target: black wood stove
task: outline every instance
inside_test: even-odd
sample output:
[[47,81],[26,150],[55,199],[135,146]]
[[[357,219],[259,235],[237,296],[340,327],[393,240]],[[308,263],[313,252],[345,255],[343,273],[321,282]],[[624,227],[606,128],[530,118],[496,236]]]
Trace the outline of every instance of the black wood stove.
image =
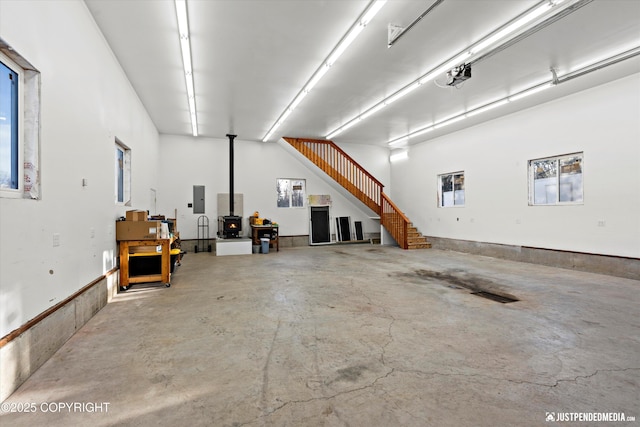
[[234,215],[234,140],[237,135],[228,134],[226,135],[229,139],[229,160],[230,182],[229,198],[230,202],[229,215],[222,217],[222,228],[221,226],[222,237],[227,238],[238,238],[239,234],[242,230],[242,217]]

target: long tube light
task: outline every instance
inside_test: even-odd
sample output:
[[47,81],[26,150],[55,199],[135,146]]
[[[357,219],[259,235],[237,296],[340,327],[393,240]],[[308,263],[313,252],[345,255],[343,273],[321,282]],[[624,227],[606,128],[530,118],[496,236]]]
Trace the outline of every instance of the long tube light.
[[640,55],[640,45],[622,52],[616,53],[604,60],[598,60],[566,73],[554,79],[533,85],[525,89],[508,96],[501,99],[492,101],[459,114],[451,116],[438,122],[425,126],[407,134],[390,140],[387,144],[391,147],[395,147],[406,144],[411,138],[416,137],[431,131],[476,115],[484,113],[507,104],[535,94],[577,77],[582,76],[620,62]]
[[197,117],[195,101],[195,95],[193,75],[191,51],[190,46],[190,39],[186,0],[175,0],[175,4],[181,48],[183,67],[184,72],[192,130],[193,136],[197,136],[198,132]]
[[474,54],[484,49],[526,25],[552,8],[556,4],[544,3],[512,22],[503,27],[482,40],[470,48],[470,51]]
[[404,149],[406,150],[398,151],[396,152],[391,154],[389,158],[390,162],[394,162],[408,158],[408,150]]
[[478,108],[473,109],[467,112],[466,115],[467,117],[471,117],[485,112],[501,106],[507,104],[511,100],[507,98],[498,101],[487,104],[484,105]]
[[384,5],[388,0],[373,0],[365,11],[352,26],[345,36],[344,36],[309,80],[303,87],[303,88],[280,116],[261,141],[267,142],[271,137],[277,128],[283,123],[286,118],[298,105],[328,71],[330,68],[346,50]]
[[477,54],[497,42],[504,43],[503,39],[509,35],[515,37],[517,31],[541,16],[565,0],[546,0],[541,2],[523,14],[517,17],[500,28],[469,47],[429,71],[414,81],[406,85],[386,98],[367,109],[359,115],[349,120],[341,126],[328,133],[325,139],[331,139],[369,116],[408,94],[418,87],[432,80],[439,75],[464,62],[472,56]]
[[367,118],[376,112],[396,101],[416,89],[423,84],[434,78],[445,71],[450,69],[454,66],[459,64],[470,56],[469,52],[464,52],[452,58],[451,58],[411,83],[405,86],[380,102],[349,121],[326,136],[326,139],[331,139],[362,120]]

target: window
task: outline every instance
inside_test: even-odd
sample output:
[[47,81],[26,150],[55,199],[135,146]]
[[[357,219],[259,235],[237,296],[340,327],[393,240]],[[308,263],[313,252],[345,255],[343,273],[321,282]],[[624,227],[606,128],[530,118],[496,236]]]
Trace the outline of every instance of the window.
[[6,57],[0,55],[0,189],[5,190],[15,190],[16,193],[20,191],[22,186],[22,175],[21,166],[22,162],[20,138],[21,112],[21,104],[18,99],[23,86],[19,83],[21,78],[21,69]]
[[36,200],[40,199],[40,113],[41,109],[40,94],[40,72],[14,49],[0,37],[0,197],[7,198],[22,198]]
[[306,184],[304,179],[277,179],[277,206],[286,208],[293,207],[304,207],[305,193],[305,188]]
[[548,205],[571,204],[580,204],[583,200],[583,153],[575,153],[566,155],[534,160],[529,160],[529,179],[530,185],[529,194],[529,205]]
[[116,138],[115,149],[115,183],[116,203],[127,205],[130,205],[130,179],[131,171],[130,166],[131,150],[119,141]]
[[458,172],[441,175],[438,176],[439,187],[439,207],[443,207],[464,206],[465,202],[464,177],[464,172]]

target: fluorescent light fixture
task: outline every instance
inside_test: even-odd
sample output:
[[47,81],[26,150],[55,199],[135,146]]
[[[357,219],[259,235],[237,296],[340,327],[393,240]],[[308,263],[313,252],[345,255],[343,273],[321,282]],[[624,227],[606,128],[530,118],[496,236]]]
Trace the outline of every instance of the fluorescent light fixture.
[[508,97],[503,99],[495,102],[493,102],[485,105],[474,109],[466,113],[466,117],[471,117],[501,106],[507,104],[509,101]]
[[409,139],[409,136],[404,136],[399,138],[398,138],[389,142],[388,141],[388,145],[393,146],[400,146],[405,144],[408,143]]
[[458,122],[466,118],[466,114],[463,113],[461,114],[453,117],[449,119],[444,120],[438,123],[434,124],[433,128],[436,129]]
[[175,4],[181,48],[183,67],[184,72],[191,123],[193,137],[198,135],[197,117],[195,101],[195,94],[193,76],[189,29],[186,0],[175,0]]
[[[565,0],[547,0],[541,2],[504,26],[465,50],[426,73],[414,81],[380,102],[360,116],[359,119],[367,118],[372,115],[369,111],[374,109],[376,113],[380,108],[375,108],[381,104],[388,105],[406,95],[416,89],[419,85],[423,85],[456,66],[462,64],[472,56],[485,49],[508,36],[514,36],[514,33],[541,16]],[[335,129],[325,138],[329,139],[337,133]],[[348,124],[357,119],[357,117],[346,122]]]
[[365,13],[360,21],[360,25],[364,26],[368,25],[368,24],[384,5],[387,1],[388,0],[378,0],[374,2],[374,3]]
[[432,126],[428,126],[428,127],[421,129],[410,134],[409,133],[409,137],[414,137],[422,135],[430,132],[434,130],[434,127]]
[[326,139],[329,140],[341,133],[345,129],[341,128],[338,128],[330,134],[326,136]]
[[283,122],[285,121],[287,117],[291,114],[292,111],[289,107],[282,115],[278,121],[282,123]]
[[364,28],[364,25],[356,25],[338,45],[330,55],[326,61],[326,65],[329,66],[333,65],[342,54],[347,48],[351,44]]
[[360,116],[359,116],[355,118],[357,119],[352,120],[336,130],[332,133],[327,136],[326,139],[330,139],[346,130],[354,125],[361,120]]
[[509,101],[513,102],[523,98],[540,92],[549,88],[553,86],[553,82],[548,82],[541,84],[525,90],[518,93],[507,98]]
[[295,109],[300,102],[305,98],[308,93],[308,92],[304,91],[301,91],[290,105],[289,108],[291,110]]
[[329,66],[332,66],[347,48],[357,37],[364,28],[385,4],[387,0],[376,0],[367,10],[359,21],[352,27],[344,38],[340,42],[327,59],[325,63]]
[[375,113],[388,105],[387,103],[383,102],[381,102],[370,109],[366,111],[359,116],[361,120],[363,120],[367,118],[371,115]]
[[598,59],[594,59],[588,62],[583,63],[578,66],[573,68],[573,70],[565,74],[561,77],[558,78],[563,81],[603,68],[636,56],[640,54],[640,46],[635,46],[621,51],[616,51],[605,58],[599,57]]
[[400,141],[407,142],[411,138],[417,137],[432,131],[463,120],[468,117],[471,117],[501,106],[513,101],[536,93],[553,86],[553,82],[545,82],[531,87],[512,96],[488,103],[468,111],[451,116],[439,122],[410,133],[404,136],[400,137],[388,142],[388,145],[394,145]]
[[320,80],[326,73],[329,69],[329,66],[325,63],[320,67],[306,85],[305,85],[304,89],[308,94],[312,89]]
[[408,157],[408,150],[404,150],[394,153],[392,153],[389,158],[390,162],[395,162],[403,159],[407,159]]
[[420,81],[415,81],[415,82],[411,84],[406,86],[389,97],[382,101],[384,102],[384,103],[388,105],[392,103],[411,92],[417,88],[421,85]]
[[[315,86],[350,45],[385,4],[388,0],[372,0],[365,11],[353,25],[344,37],[340,41],[310,79],[304,86],[302,91],[298,94],[281,115],[265,136],[262,141],[267,142],[274,132],[303,99]],[[337,134],[341,132],[351,125],[335,130],[333,134]],[[327,135],[327,140],[331,137]]]
[[[509,103],[540,92],[561,83],[620,62],[640,55],[640,46],[636,46],[623,52],[619,52],[606,59],[597,61],[559,77],[557,83],[550,81],[534,85],[511,96],[495,101],[486,104],[440,122],[432,126],[429,126],[397,138],[388,142],[388,145],[395,146],[408,142],[410,138],[418,136],[436,129],[461,120],[467,117],[471,117]],[[563,0],[557,0],[558,3]]]
[[501,29],[485,38],[475,45],[470,48],[471,53],[475,54],[515,31],[521,28],[551,9],[554,5],[546,2],[541,5],[526,13]]
[[326,136],[326,139],[330,139],[343,131],[348,127],[352,126],[356,123],[367,118],[384,107],[392,103],[405,96],[426,82],[447,71],[456,65],[463,63],[471,54],[467,51],[464,52],[445,62],[421,77],[417,80],[407,85],[367,110],[365,112],[351,120],[341,127],[333,131]]

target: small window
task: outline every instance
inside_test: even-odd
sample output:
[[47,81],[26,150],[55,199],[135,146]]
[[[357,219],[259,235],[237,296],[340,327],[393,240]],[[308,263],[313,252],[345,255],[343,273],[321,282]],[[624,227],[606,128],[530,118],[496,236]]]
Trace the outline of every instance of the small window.
[[40,200],[40,113],[41,109],[40,90],[40,72],[13,48],[0,37],[0,198],[21,198],[35,200]]
[[438,197],[439,201],[439,207],[454,207],[464,206],[465,202],[464,176],[464,172],[456,172],[447,174],[439,175],[438,179],[439,187]]
[[21,69],[6,57],[0,55],[0,189],[5,190],[11,190],[20,191],[22,182],[21,163],[20,124],[20,113],[19,93],[22,89],[20,83]]
[[566,155],[534,160],[529,160],[529,180],[530,184],[529,195],[529,205],[546,205],[579,204],[583,202],[583,153],[574,153]]
[[277,207],[287,208],[292,207],[304,207],[305,196],[306,192],[306,181],[303,179],[277,179]]
[[131,150],[119,141],[116,138],[115,149],[115,183],[116,203],[130,206],[130,184],[131,168],[130,164],[131,154]]

